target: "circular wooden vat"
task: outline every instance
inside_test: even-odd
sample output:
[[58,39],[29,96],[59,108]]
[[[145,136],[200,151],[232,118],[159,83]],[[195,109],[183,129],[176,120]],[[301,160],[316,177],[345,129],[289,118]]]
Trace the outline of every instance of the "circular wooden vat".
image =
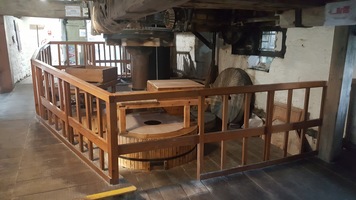
[[[137,113],[133,114],[127,114],[126,120],[127,134],[119,134],[119,144],[124,144],[171,138],[196,134],[197,132],[197,126],[194,126],[186,128],[183,127],[183,118],[179,116],[174,116],[163,113]],[[162,169],[168,169],[186,163],[195,159],[196,155],[196,145],[184,145],[180,146],[142,152],[121,155],[119,158],[120,165],[126,168],[143,170]]]

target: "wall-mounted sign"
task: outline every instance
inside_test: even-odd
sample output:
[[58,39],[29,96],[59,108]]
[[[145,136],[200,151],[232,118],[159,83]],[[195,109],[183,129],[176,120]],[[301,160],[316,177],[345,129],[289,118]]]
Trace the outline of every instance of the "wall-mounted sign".
[[79,29],[79,37],[86,37],[86,29]]
[[355,25],[356,23],[356,1],[354,0],[350,0],[352,1],[347,1],[331,3],[326,4],[325,9],[325,21],[324,25],[331,26],[353,25]]
[[68,17],[81,17],[81,7],[79,6],[65,6],[65,16]]

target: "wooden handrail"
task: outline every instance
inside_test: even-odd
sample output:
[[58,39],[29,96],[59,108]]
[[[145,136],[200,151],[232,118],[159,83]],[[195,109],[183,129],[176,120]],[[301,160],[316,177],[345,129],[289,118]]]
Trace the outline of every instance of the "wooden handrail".
[[[75,45],[75,65],[81,64],[85,65],[92,64],[115,63],[127,64],[116,56],[118,52],[121,56],[121,49],[112,51],[110,47],[106,52],[105,42],[63,42],[55,41],[44,44],[34,53],[31,60],[33,77],[34,93],[37,116],[47,127],[82,159],[100,175],[111,183],[116,184],[119,176],[118,159],[119,155],[153,150],[171,146],[192,145],[197,144],[197,179],[219,175],[223,175],[243,169],[255,168],[248,164],[247,152],[249,148],[248,144],[248,138],[262,136],[266,139],[263,146],[263,164],[256,164],[255,167],[262,166],[272,163],[270,159],[271,137],[275,132],[283,132],[284,137],[283,158],[277,161],[281,162],[291,160],[286,148],[289,132],[293,130],[302,130],[300,137],[300,151],[302,147],[307,128],[314,127],[319,127],[318,141],[320,137],[320,128],[322,121],[323,108],[327,81],[318,81],[283,83],[217,88],[186,89],[177,91],[139,92],[112,93],[95,86],[52,66],[54,59],[52,53],[60,58],[58,68],[62,68],[74,66],[67,57],[67,63],[63,64],[60,54],[61,49],[60,45],[67,47]],[[140,101],[149,101],[153,99],[157,101],[189,98],[198,104],[198,116],[197,125],[199,130],[197,135],[127,144],[118,144],[119,128],[124,130],[125,116],[116,106],[124,106],[128,108],[145,107],[145,103],[139,106],[126,106],[127,102]],[[287,91],[287,114],[291,112],[293,99],[293,90],[305,89],[304,100],[304,116],[302,121],[292,123],[289,118],[285,124],[274,125],[272,122],[275,92],[282,91]],[[205,99],[211,96],[222,96],[222,122],[221,131],[205,134],[204,125]],[[245,114],[243,120],[246,125],[244,129],[234,130],[228,130],[228,113],[229,95],[241,94],[245,96],[244,110]],[[266,108],[266,124],[260,127],[249,127],[249,103],[254,93],[267,93]],[[221,154],[220,171],[204,174],[204,143],[220,143],[221,147],[220,156]],[[225,170],[226,150],[225,142],[234,139],[242,139],[241,166],[229,170]],[[311,88],[322,88],[320,115],[318,119],[307,119],[310,96],[312,92]],[[77,55],[78,45],[82,45],[84,50],[84,63],[80,63]],[[94,145],[98,149],[99,164],[95,164]],[[103,55],[97,59],[94,52],[96,45],[100,45],[97,53]],[[51,52],[51,45],[55,45],[57,52]],[[154,107],[158,105],[152,103],[147,105]],[[65,53],[69,56],[68,49],[64,49]],[[190,109],[185,108],[185,116]],[[188,127],[191,123],[183,123]],[[115,57],[110,57],[114,51]],[[304,155],[301,151],[298,156]],[[87,147],[82,144],[87,142]],[[104,52],[100,52],[102,47]],[[79,148],[74,147],[79,144]],[[85,147],[88,151],[83,151]]]

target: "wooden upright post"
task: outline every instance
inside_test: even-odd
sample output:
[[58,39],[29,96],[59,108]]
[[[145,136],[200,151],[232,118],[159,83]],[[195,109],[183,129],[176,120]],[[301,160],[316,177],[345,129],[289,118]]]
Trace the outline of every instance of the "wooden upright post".
[[323,119],[323,124],[321,130],[319,158],[327,162],[331,162],[339,155],[342,149],[342,143],[346,117],[349,101],[349,95],[351,87],[353,70],[356,63],[355,57],[356,55],[356,45],[355,26],[347,27],[346,25],[341,27],[336,27],[335,29],[333,46],[331,58],[329,78],[325,104]]
[[4,16],[0,15],[0,93],[4,93],[12,91],[14,87],[10,66],[8,51],[6,39]]

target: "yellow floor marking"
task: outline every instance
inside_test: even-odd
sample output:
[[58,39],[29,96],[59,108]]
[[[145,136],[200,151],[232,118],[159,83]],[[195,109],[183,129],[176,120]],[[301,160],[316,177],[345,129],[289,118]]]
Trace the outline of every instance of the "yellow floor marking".
[[98,199],[114,196],[123,194],[135,191],[136,190],[138,189],[134,186],[128,186],[130,187],[126,187],[118,189],[105,192],[89,195],[85,198],[88,199]]

